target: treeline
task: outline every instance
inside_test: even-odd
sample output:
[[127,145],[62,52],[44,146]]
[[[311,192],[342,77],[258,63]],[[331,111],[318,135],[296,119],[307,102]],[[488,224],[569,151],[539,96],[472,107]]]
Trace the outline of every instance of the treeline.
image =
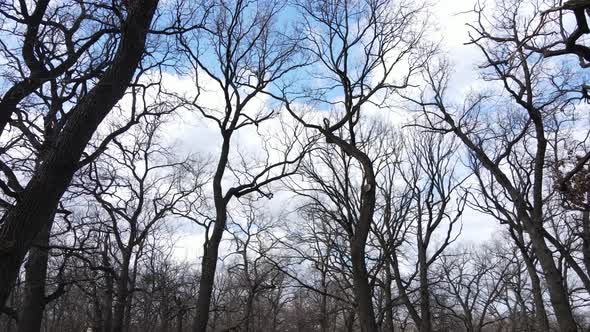
[[[469,87],[453,84],[453,62],[438,39],[434,5],[404,0],[209,0],[205,1],[107,0],[15,1],[0,1],[0,194],[0,328],[4,331],[422,331],[585,331],[590,329],[590,143],[586,71],[590,61],[590,48],[586,47],[588,1],[500,1],[476,4],[468,14],[469,46],[479,51],[479,80]],[[188,239],[199,246],[198,261],[182,260],[178,244]],[[475,228],[487,222],[499,231],[493,236]]]

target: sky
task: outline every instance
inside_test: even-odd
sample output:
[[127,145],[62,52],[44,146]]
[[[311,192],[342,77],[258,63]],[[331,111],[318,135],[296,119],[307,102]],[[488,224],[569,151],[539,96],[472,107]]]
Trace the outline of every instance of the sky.
[[[473,19],[473,15],[464,13],[474,8],[474,0],[440,0],[431,8],[433,23],[438,37],[441,41],[441,49],[447,54],[453,65],[454,71],[451,83],[451,90],[453,94],[460,95],[464,94],[476,84],[478,77],[476,66],[479,58],[479,52],[473,47],[464,44],[468,39],[468,28],[465,24]],[[218,131],[212,123],[206,124],[197,117],[184,114],[181,118],[174,121],[170,125],[166,135],[170,141],[175,143],[178,153],[194,153],[210,155],[214,160],[220,140]],[[493,219],[476,211],[467,208],[463,216],[462,233],[457,243],[476,243],[490,239],[499,231],[500,227]],[[177,259],[190,262],[198,262],[202,251],[202,246],[204,239],[201,227],[186,225],[180,228],[176,234],[174,254]],[[267,205],[272,214],[278,214],[292,206],[289,195],[285,193],[279,193]],[[256,149],[258,140],[255,131],[241,132],[237,140],[248,149]],[[173,76],[165,77],[167,86],[182,90],[194,83]],[[216,103],[213,90],[210,95],[203,99]]]

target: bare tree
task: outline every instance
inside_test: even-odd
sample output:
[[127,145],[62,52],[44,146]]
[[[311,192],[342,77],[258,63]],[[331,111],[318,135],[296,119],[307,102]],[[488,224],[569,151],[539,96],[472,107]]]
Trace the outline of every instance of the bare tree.
[[[392,91],[406,88],[412,76],[421,67],[428,55],[420,45],[426,25],[420,25],[422,5],[389,1],[354,1],[344,0],[335,2],[297,1],[303,20],[303,27],[306,37],[303,46],[315,63],[311,77],[317,78],[319,85],[302,89],[297,97],[293,97],[286,87],[276,97],[287,102],[287,111],[306,127],[317,130],[325,137],[327,142],[340,148],[360,165],[362,172],[361,190],[358,199],[360,203],[359,217],[350,238],[354,288],[361,331],[377,331],[365,258],[366,245],[375,210],[376,180],[372,160],[357,144],[356,133],[363,108],[383,105],[386,96]],[[311,106],[335,111],[334,119],[323,118],[323,124],[314,124],[298,112],[296,102],[306,96]]]
[[[456,135],[468,149],[470,153],[486,171],[494,182],[502,188],[502,193],[513,206],[519,222],[529,237],[535,254],[542,268],[548,287],[552,304],[561,329],[565,331],[573,331],[577,329],[562,277],[555,263],[551,250],[545,240],[544,213],[544,175],[548,169],[545,162],[548,151],[548,135],[552,134],[548,127],[557,111],[566,110],[571,101],[568,85],[571,81],[554,81],[556,73],[548,73],[548,68],[543,64],[542,59],[529,60],[530,53],[516,42],[506,42],[501,46],[508,47],[511,53],[504,52],[504,49],[494,46],[498,42],[485,31],[478,30],[481,36],[473,39],[473,43],[481,50],[486,60],[484,67],[488,69],[484,78],[501,83],[517,109],[521,112],[520,123],[513,123],[514,127],[505,127],[505,118],[498,121],[496,126],[483,126],[480,115],[488,98],[484,96],[475,96],[467,100],[462,113],[456,114],[445,99],[448,80],[447,66],[431,66],[426,77],[431,89],[430,95],[423,94],[419,100],[413,99],[423,109],[429,128]],[[509,30],[514,41],[519,41],[523,37],[520,30]],[[567,70],[558,67],[560,75],[567,75]],[[512,162],[515,156],[520,156],[517,163]],[[521,167],[525,163],[531,167]]]
[[[220,245],[227,222],[228,205],[233,199],[252,194],[271,197],[271,193],[265,191],[269,184],[294,172],[304,152],[294,141],[275,149],[266,143],[266,160],[261,163],[247,159],[232,147],[232,139],[249,128],[256,128],[277,114],[263,106],[256,110],[256,104],[260,99],[263,91],[270,88],[271,84],[301,65],[294,60],[299,48],[279,28],[276,19],[285,5],[282,1],[254,2],[237,0],[230,2],[214,2],[212,8],[200,8],[205,12],[212,11],[202,29],[192,34],[185,34],[178,40],[196,78],[198,88],[197,97],[187,104],[219,128],[221,139],[221,145],[212,183],[213,194],[214,216],[209,218],[214,224],[210,235],[207,227],[196,312],[193,331],[206,331]],[[209,105],[199,97],[201,91],[214,88],[223,97],[220,105]],[[237,165],[231,164],[230,157],[237,152],[240,157]],[[224,190],[226,180],[235,182],[228,189]],[[294,127],[291,131],[296,139],[299,129]],[[203,75],[213,87],[204,86]]]
[[[467,247],[455,252],[451,252],[444,255],[439,263],[440,273],[444,281],[437,288],[441,291],[435,295],[435,299],[454,316],[461,320],[466,330],[470,332],[476,332],[483,331],[486,326],[491,326],[506,318],[499,300],[500,295],[504,293],[507,274],[511,264],[504,264],[503,258],[494,253],[493,245],[500,246],[492,243],[474,247]],[[449,295],[444,297],[451,299],[444,304],[438,299],[445,294]]]
[[204,183],[203,173],[196,161],[187,160],[175,161],[168,148],[160,143],[159,132],[162,122],[160,118],[155,118],[125,135],[112,141],[112,146],[87,168],[87,178],[83,178],[81,186],[85,194],[96,200],[108,221],[107,236],[114,244],[109,253],[116,263],[114,267],[116,287],[112,330],[117,332],[129,330],[124,318],[130,317],[129,309],[135,286],[138,261],[143,254],[146,239],[153,229],[170,217],[178,203],[192,195],[198,195]]
[[[401,301],[406,307],[419,331],[433,331],[433,320],[431,299],[433,278],[431,270],[449,245],[457,239],[460,233],[460,221],[465,205],[466,195],[459,192],[463,179],[459,178],[456,171],[456,161],[452,157],[457,150],[457,144],[452,141],[446,142],[440,134],[415,131],[407,133],[405,144],[405,151],[401,157],[403,161],[387,167],[396,167],[397,171],[383,172],[390,176],[382,187],[386,208],[384,212],[384,232],[375,235],[379,238],[393,272],[393,276]],[[396,189],[396,173],[403,181],[404,185]],[[405,277],[402,270],[410,270]],[[398,200],[397,195],[403,196]]]
[[0,102],[0,136],[15,114],[20,119],[29,117],[25,99],[46,83],[57,81],[61,84],[73,86],[83,84],[105,69],[113,55],[113,49],[108,45],[117,32],[117,28],[115,6],[110,10],[103,10],[100,3],[96,4],[68,1],[57,4],[47,0],[42,0],[34,3],[20,2],[3,2],[0,6],[0,15],[2,19],[2,29],[3,41],[0,45],[0,51],[7,60],[12,61],[7,64],[9,70],[3,75],[14,75]]
[[68,114],[68,120],[61,129],[52,145],[51,153],[46,154],[42,165],[33,175],[31,179],[19,194],[16,204],[8,209],[3,216],[0,228],[0,237],[2,244],[0,259],[0,303],[5,303],[16,278],[21,263],[33,240],[52,214],[78,167],[80,158],[87,144],[98,126],[124,94],[144,53],[146,36],[158,2],[154,1],[130,1],[125,8],[127,16],[118,20],[117,24],[123,32],[115,55],[109,67],[94,86],[72,109]]

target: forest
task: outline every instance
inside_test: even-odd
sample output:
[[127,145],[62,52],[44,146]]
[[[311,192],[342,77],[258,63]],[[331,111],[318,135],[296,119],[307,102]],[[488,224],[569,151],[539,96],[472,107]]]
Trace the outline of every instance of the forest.
[[[411,332],[590,331],[590,69],[590,0],[113,0],[0,0],[0,332],[115,332],[216,331],[279,332]],[[442,16],[441,7],[461,9]]]

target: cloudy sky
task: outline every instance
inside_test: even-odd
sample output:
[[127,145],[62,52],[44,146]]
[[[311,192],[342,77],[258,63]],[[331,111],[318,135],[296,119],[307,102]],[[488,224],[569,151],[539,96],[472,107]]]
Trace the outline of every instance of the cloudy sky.
[[[465,24],[475,17],[467,12],[473,8],[475,1],[471,0],[459,0],[451,1],[438,1],[431,9],[434,29],[442,42],[442,48],[454,65],[454,73],[451,87],[454,94],[460,95],[472,88],[477,81],[478,76],[476,66],[478,61],[479,53],[474,47],[464,44],[468,39],[468,28]],[[197,117],[184,114],[169,125],[166,135],[170,141],[174,143],[179,154],[194,153],[210,156],[214,161],[219,145],[220,139],[217,128],[211,123],[204,122]],[[464,243],[483,241],[492,237],[500,227],[489,217],[472,210],[466,210],[463,219],[463,226],[460,241]],[[203,234],[202,229],[197,226],[183,225],[175,242],[175,256],[180,260],[195,262],[202,253]],[[267,205],[272,214],[278,214],[288,208],[290,201],[287,194],[278,194]],[[259,142],[255,131],[241,132],[238,141],[241,149],[256,149]],[[195,84],[190,81],[180,79],[174,76],[165,77],[167,88],[173,88],[182,91]],[[209,96],[203,99],[215,103],[215,94],[212,90]]]

